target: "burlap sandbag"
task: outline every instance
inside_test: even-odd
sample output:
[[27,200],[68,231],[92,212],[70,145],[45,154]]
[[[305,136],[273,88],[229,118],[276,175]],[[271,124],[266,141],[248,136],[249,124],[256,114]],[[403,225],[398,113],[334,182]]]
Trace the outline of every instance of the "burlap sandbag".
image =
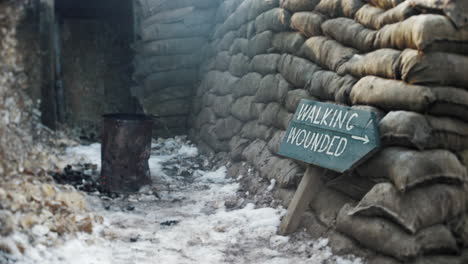
[[259,15],[255,20],[255,28],[257,34],[269,30],[275,32],[279,32],[286,31],[289,27],[290,22],[291,18],[291,14],[284,9],[280,8],[274,8]]
[[235,39],[237,39],[237,33],[234,31],[229,31],[228,33],[224,35],[217,45],[217,51],[219,52],[229,50],[233,44]]
[[373,46],[376,35],[376,31],[367,29],[364,26],[352,19],[346,18],[338,18],[334,19],[328,20],[322,24],[322,28],[324,35],[328,36],[349,47],[353,47],[362,52],[368,52],[374,49]]
[[346,17],[353,18],[356,12],[362,7],[364,3],[360,0],[321,0],[319,4],[315,8],[314,10],[323,14],[331,18],[342,17]]
[[260,114],[260,112],[257,106],[253,101],[254,101],[254,97],[252,96],[245,96],[236,100],[232,105],[230,109],[230,113],[235,117],[238,119],[246,122],[247,121],[253,120],[258,118]]
[[350,95],[350,99],[353,104],[365,104],[370,105],[390,111],[391,110],[406,110],[424,112],[436,101],[436,97],[429,87],[422,86],[410,85],[400,81],[390,80],[372,76],[366,76],[358,81],[353,87]]
[[298,106],[301,99],[316,100],[318,100],[317,99],[311,96],[307,90],[303,89],[296,89],[288,92],[285,101],[285,106],[286,110],[292,113],[296,112],[297,106]]
[[342,174],[335,178],[325,182],[325,186],[340,192],[356,200],[361,200],[372,188],[375,184],[374,182],[365,178],[358,176],[354,174]]
[[259,73],[263,75],[272,74],[276,74],[278,71],[278,64],[280,60],[281,56],[280,54],[262,54],[256,56],[252,58],[250,65],[250,70]]
[[233,13],[236,9],[237,8],[240,1],[241,0],[227,0],[223,1],[220,1],[220,3],[217,9],[217,14],[216,12],[215,20],[217,23],[221,23],[225,21],[227,17]]
[[180,86],[193,85],[196,81],[198,77],[198,72],[194,69],[180,69],[178,70],[170,71],[154,73],[145,78],[143,82],[145,91],[154,91],[173,86]]
[[249,43],[248,39],[244,38],[236,38],[232,43],[232,44],[229,49],[229,53],[232,55],[234,55],[238,53],[241,53],[245,55],[248,54],[248,47]]
[[350,74],[356,77],[361,78],[370,75],[382,77],[384,78],[395,79],[399,78],[399,69],[398,69],[401,52],[397,50],[391,49],[378,49],[378,50],[368,53],[364,55],[357,54],[353,56],[345,63],[339,68],[338,73],[341,74]]
[[464,212],[466,207],[464,190],[458,186],[439,184],[420,187],[405,193],[401,193],[390,183],[382,183],[374,186],[370,192],[366,194],[356,207],[349,212],[352,215],[358,215],[374,217],[382,217],[390,220],[399,225],[411,234],[414,234],[423,229],[436,224],[442,224]]
[[141,37],[143,41],[148,41],[168,39],[179,38],[197,37],[207,35],[210,31],[213,25],[209,24],[188,25],[181,23],[176,23],[174,24],[155,24],[141,29]]
[[201,48],[206,43],[206,39],[198,37],[194,37],[192,38],[174,39],[166,40],[162,40],[147,42],[138,43],[135,48],[138,54],[141,54],[141,56],[147,56],[158,55],[162,56],[173,55],[187,54],[192,53],[197,50]]
[[442,1],[438,0],[408,0],[408,4],[415,6],[415,8],[421,9],[425,11],[430,11],[439,10],[444,12],[444,14],[448,16],[456,26],[460,28],[466,26],[468,23],[468,1],[458,0],[454,1],[446,0]]
[[283,139],[286,132],[285,130],[277,130],[272,136],[268,143],[268,148],[271,153],[276,154],[278,153],[279,147]]
[[279,112],[281,108],[280,104],[275,102],[270,102],[272,103],[267,104],[265,108],[261,113],[258,120],[258,123],[269,127],[273,126],[277,118]]
[[235,86],[239,79],[233,76],[228,72],[211,71],[206,74],[204,81],[202,85],[206,87],[206,90],[210,91],[219,96],[230,94]]
[[458,249],[455,239],[449,230],[444,225],[436,225],[420,231],[414,235],[410,235],[391,222],[381,218],[352,215],[350,213],[353,207],[347,203],[340,211],[337,220],[337,230],[351,236],[363,245],[382,254],[394,257],[400,260],[405,261],[427,253],[433,254],[436,253],[458,253]]
[[255,95],[255,102],[266,103],[273,102],[282,103],[284,100],[288,91],[292,87],[278,74],[274,75],[268,75],[263,78],[261,82]]
[[296,32],[282,32],[274,35],[272,41],[272,48],[274,52],[282,53],[297,54],[300,50],[305,41],[305,38],[300,33]]
[[215,114],[218,118],[226,118],[231,115],[230,114],[230,108],[234,101],[233,95],[231,94],[226,94],[228,95],[220,96],[216,96],[213,102],[212,109]]
[[245,148],[242,154],[242,157],[247,161],[252,164],[256,164],[258,162],[256,162],[264,148],[266,148],[266,142],[260,139],[256,139]]
[[256,55],[268,53],[271,48],[271,44],[273,36],[274,35],[272,31],[265,31],[253,37],[253,38],[249,40],[248,49],[248,54],[251,58],[252,57]]
[[145,100],[148,100],[149,102],[156,103],[179,99],[187,99],[193,96],[193,87],[191,86],[174,86],[172,87],[164,88],[164,89],[156,91],[156,92],[148,94],[144,94]]
[[248,14],[252,6],[253,0],[246,0],[236,4],[235,11],[228,16],[219,27],[216,28],[213,35],[214,38],[220,38],[228,32],[237,29],[242,25],[249,21]]
[[321,0],[280,0],[280,6],[292,12],[308,11],[312,11],[315,7],[320,1]]
[[207,124],[208,125],[203,125],[199,134],[202,141],[206,144],[212,149],[216,152],[225,152],[229,151],[229,142],[219,140],[215,135],[214,129],[215,127],[216,126]]
[[400,71],[402,80],[414,84],[427,84],[462,87],[468,87],[468,74],[466,74],[466,69],[468,69],[468,57],[455,54],[440,52],[423,53],[410,49],[406,49],[401,55]]
[[459,216],[454,218],[447,222],[450,228],[454,234],[456,239],[459,244],[460,245],[465,248],[468,248],[468,213],[465,212]]
[[354,49],[350,48],[344,46],[338,42],[330,39],[326,37],[318,36],[320,37],[311,37],[305,42],[301,48],[301,55],[307,58],[321,66],[330,70],[337,71],[339,67],[355,54],[358,52]]
[[252,72],[245,75],[239,80],[237,84],[231,91],[234,95],[236,99],[237,98],[244,96],[250,96],[255,95],[258,89],[263,78],[260,74],[253,72]]
[[185,7],[167,11],[159,13],[155,15],[149,17],[143,20],[141,24],[142,27],[147,27],[154,24],[168,23],[172,23],[182,21],[185,17],[193,12],[195,8],[192,6],[188,7]]
[[223,119],[218,119],[213,130],[213,131],[219,140],[229,140],[241,130],[242,126],[242,122],[231,116],[228,117]]
[[327,228],[334,228],[336,224],[337,216],[341,209],[345,204],[355,202],[354,200],[347,196],[339,192],[329,188],[325,187],[322,185],[317,188],[318,193],[317,194],[310,204],[310,206],[317,217]]
[[242,161],[242,153],[244,150],[248,145],[250,143],[248,139],[243,138],[238,135],[236,135],[230,140],[229,144],[230,150],[229,155],[230,153],[230,157],[233,162],[237,162]]
[[405,1],[406,0],[364,0],[374,6],[384,9],[390,9],[395,7],[401,3]]
[[214,124],[216,121],[216,117],[211,109],[212,108],[206,107],[201,110],[201,111],[197,116],[194,123],[194,127],[197,129],[200,129],[203,125],[208,124]]
[[468,122],[468,92],[467,90],[450,87],[431,87],[431,91],[432,91],[436,98],[436,102],[428,109],[428,113],[440,116],[449,116],[458,118]]
[[134,79],[140,80],[145,77],[154,72],[167,71],[174,70],[182,68],[192,68],[198,65],[201,60],[201,56],[198,54],[185,54],[183,55],[179,55],[157,56],[147,57],[139,56],[135,58],[134,68],[135,70],[133,75]]
[[356,21],[357,21],[364,26],[371,29],[377,30],[381,28],[386,25],[395,23],[403,21],[409,17],[417,14],[417,12],[407,1],[400,4],[393,8],[386,10],[373,6],[369,4],[364,5],[361,9],[359,9],[355,16]]
[[385,145],[394,145],[411,147],[415,147],[419,149],[435,149],[439,148],[446,149],[453,151],[460,151],[468,148],[468,124],[459,120],[445,117],[436,117],[419,114],[414,112],[399,111],[390,112],[379,122],[379,128],[382,141]]
[[308,82],[312,80],[312,77],[315,72],[321,70],[318,66],[305,59],[294,56],[287,54],[282,55],[278,65],[278,69],[282,76],[289,82],[294,86],[300,88],[304,88]]
[[294,114],[287,111],[285,108],[281,107],[278,112],[277,115],[277,116],[274,120],[273,125],[274,127],[281,130],[285,130],[288,128],[290,121],[291,121]]
[[190,14],[185,17],[184,16],[183,23],[186,25],[191,26],[189,25],[208,24],[213,24],[213,17],[215,16],[216,12],[216,8],[212,7],[213,8],[201,9],[196,9]]
[[231,57],[231,59],[229,67],[229,71],[232,75],[237,77],[241,77],[248,73],[250,70],[250,58],[242,54],[236,54]]
[[262,176],[268,179],[275,179],[279,188],[293,188],[296,186],[304,172],[304,170],[296,163],[290,159],[286,159],[274,156],[271,156],[264,165],[260,167],[261,173]]
[[301,33],[307,37],[318,36],[322,35],[321,25],[325,19],[322,14],[311,12],[297,12],[292,15],[291,20],[291,28]]
[[373,180],[377,182],[382,181],[391,181],[400,192],[404,192],[408,189],[413,188],[419,185],[431,182],[452,183],[460,184],[466,181],[466,169],[458,159],[456,155],[449,151],[445,150],[434,150],[420,151],[397,147],[390,147],[384,149],[366,162],[357,167],[357,173],[362,176]]
[[224,51],[223,52],[219,52],[214,59],[214,69],[220,71],[226,71],[229,69],[229,65],[231,60],[231,57],[229,53],[230,52]]
[[327,100],[334,101],[345,104],[349,104],[349,94],[356,82],[356,79],[349,75],[341,76],[334,72],[330,71],[318,71],[314,73],[311,81],[306,85],[306,88],[312,96],[316,97],[322,100]]
[[425,51],[445,51],[459,53],[464,53],[468,52],[467,46],[468,38],[468,28],[456,29],[449,19],[445,16],[430,14],[424,14],[411,17],[401,22],[385,26],[378,31],[374,45],[375,48],[393,48],[401,50],[407,48],[415,49]]
[[260,139],[265,140],[269,140],[271,137],[273,133],[273,129],[272,128],[259,123],[257,120],[252,120],[254,121],[250,121],[243,126],[241,133],[240,133],[243,138],[246,138],[253,141],[254,140]]

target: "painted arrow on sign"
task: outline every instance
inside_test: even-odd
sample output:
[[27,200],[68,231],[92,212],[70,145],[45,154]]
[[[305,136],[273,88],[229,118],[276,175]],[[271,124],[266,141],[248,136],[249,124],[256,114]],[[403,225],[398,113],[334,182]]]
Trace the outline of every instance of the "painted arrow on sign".
[[279,154],[291,158],[299,160],[336,171],[343,172],[351,168],[375,151],[380,145],[380,140],[376,117],[373,112],[356,109],[350,107],[302,99],[284,137],[279,149]]

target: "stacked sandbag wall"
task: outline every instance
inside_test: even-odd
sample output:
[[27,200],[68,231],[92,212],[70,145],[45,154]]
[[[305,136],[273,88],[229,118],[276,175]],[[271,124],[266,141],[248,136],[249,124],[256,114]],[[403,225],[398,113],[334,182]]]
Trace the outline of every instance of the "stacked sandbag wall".
[[468,80],[464,72],[468,67],[468,25],[463,1],[444,3],[438,1],[400,0],[222,0],[214,18],[216,23],[201,69],[201,83],[196,89],[190,121],[190,135],[204,151],[229,155],[233,163],[232,174],[246,174],[245,167],[254,166],[259,177],[277,181],[275,193],[287,205],[307,165],[276,155],[278,147],[299,100],[304,98],[347,105],[375,112],[380,119],[382,149],[369,160],[351,172],[341,174],[329,172],[322,176],[324,186],[310,205],[312,229],[324,235],[336,238],[338,247],[354,243],[378,255],[370,263],[466,263],[468,242],[467,193],[467,173],[464,159],[468,145]]
[[203,56],[203,50],[207,43],[207,38],[213,27],[213,20],[218,4],[218,0],[136,0],[136,7],[137,16],[136,25],[136,35],[138,40],[134,46],[136,53],[134,61],[134,71],[133,78],[139,86],[132,88],[133,95],[138,98],[143,109],[147,113],[157,117],[155,131],[155,136],[167,136],[181,134],[187,134],[187,117],[190,111],[194,88],[198,80],[198,69]]

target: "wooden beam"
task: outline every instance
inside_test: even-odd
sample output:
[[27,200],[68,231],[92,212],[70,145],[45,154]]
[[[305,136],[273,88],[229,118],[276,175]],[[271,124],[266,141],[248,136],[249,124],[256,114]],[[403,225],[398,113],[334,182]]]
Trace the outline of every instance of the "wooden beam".
[[326,169],[320,168],[310,165],[309,165],[296,191],[292,200],[289,205],[287,213],[282,220],[279,230],[279,235],[287,235],[296,231],[299,225],[302,216],[304,212],[320,190],[323,185],[321,180],[321,176],[326,172]]

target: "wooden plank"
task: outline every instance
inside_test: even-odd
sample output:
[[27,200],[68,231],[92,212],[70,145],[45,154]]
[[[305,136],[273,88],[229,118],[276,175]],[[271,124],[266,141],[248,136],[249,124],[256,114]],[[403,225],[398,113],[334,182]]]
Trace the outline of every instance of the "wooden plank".
[[295,232],[299,225],[302,216],[304,212],[316,196],[320,189],[323,185],[321,180],[321,176],[326,172],[326,169],[319,168],[314,166],[308,166],[308,167],[296,191],[292,200],[289,205],[287,213],[282,220],[279,230],[279,235],[286,235]]

